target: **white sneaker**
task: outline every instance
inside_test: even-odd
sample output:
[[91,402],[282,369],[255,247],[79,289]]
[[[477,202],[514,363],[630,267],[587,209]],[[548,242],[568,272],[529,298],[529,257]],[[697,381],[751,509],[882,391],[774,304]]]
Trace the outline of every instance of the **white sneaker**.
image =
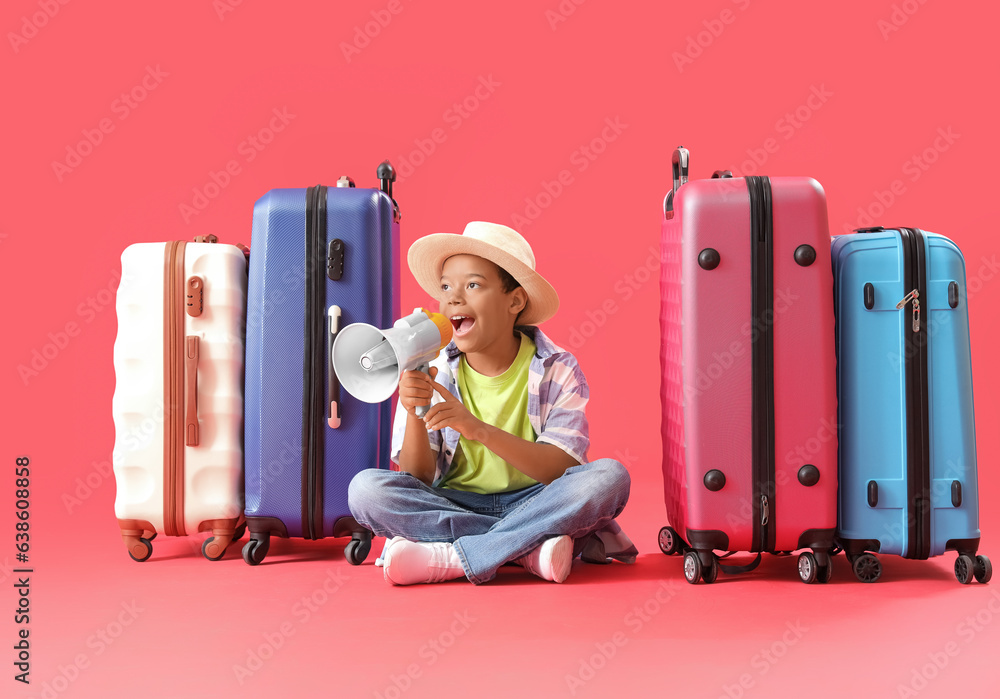
[[466,576],[457,553],[451,543],[437,542],[415,542],[397,536],[390,541],[383,551],[383,574],[386,581],[394,585],[404,585],[439,582]]
[[513,561],[539,577],[558,583],[565,581],[570,573],[573,559],[573,539],[567,535],[556,537],[548,539],[524,556]]

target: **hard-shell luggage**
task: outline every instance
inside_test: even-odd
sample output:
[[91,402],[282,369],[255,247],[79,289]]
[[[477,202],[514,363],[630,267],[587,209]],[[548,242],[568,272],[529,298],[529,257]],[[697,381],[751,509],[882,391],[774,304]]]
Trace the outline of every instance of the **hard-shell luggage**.
[[[674,186],[664,202],[661,251],[661,385],[664,489],[669,523],[660,533],[660,547],[666,554],[684,553],[684,575],[689,582],[714,582],[719,572],[743,572],[758,565],[761,553],[813,549],[799,555],[799,575],[804,582],[828,581],[836,522],[837,460],[834,325],[826,198],[818,182],[804,177],[734,177],[727,171],[717,171],[711,179],[688,181],[688,152],[680,147],[673,155]],[[758,552],[754,562],[746,566],[721,566],[715,551]]]
[[118,332],[114,346],[116,384],[112,405],[116,436],[113,461],[117,490],[114,510],[130,556],[139,562],[149,558],[157,532],[176,537],[211,530],[201,549],[208,560],[220,560],[230,542],[243,535],[243,478],[242,469],[244,325],[247,277],[246,247],[215,243],[215,236],[196,238],[196,242],[139,243],[129,246],[122,255],[122,276],[116,300]]
[[831,254],[834,268],[837,329],[840,447],[839,543],[844,547],[859,581],[874,582],[881,574],[881,566],[873,551],[923,560],[953,550],[958,552],[954,573],[961,583],[990,580],[990,560],[977,554],[979,541],[977,468],[965,262],[960,249],[946,237],[912,228],[884,229],[879,227],[833,238]]
[[360,564],[370,551],[372,533],[351,518],[347,502],[347,487],[355,473],[366,468],[389,468],[391,400],[369,405],[342,391],[331,365],[331,348],[339,328],[359,321],[381,328],[390,327],[399,315],[399,211],[392,197],[393,167],[387,161],[378,166],[379,189],[355,188],[352,180],[342,176],[336,186],[272,190],[255,202],[248,295],[246,397],[246,517],[251,536],[243,551],[244,560],[254,566],[265,558],[272,535],[310,539],[352,536],[344,552],[350,563]]

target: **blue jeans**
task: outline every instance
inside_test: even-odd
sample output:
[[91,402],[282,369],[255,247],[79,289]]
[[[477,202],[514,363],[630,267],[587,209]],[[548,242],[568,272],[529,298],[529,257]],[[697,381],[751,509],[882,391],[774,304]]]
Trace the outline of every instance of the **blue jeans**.
[[626,469],[616,460],[602,459],[572,467],[549,485],[538,484],[516,491],[487,495],[428,486],[410,473],[375,469],[362,470],[351,480],[348,495],[349,507],[356,520],[380,537],[402,536],[413,541],[452,542],[469,580],[477,585],[492,580],[501,565],[524,555],[552,536],[569,535],[579,543],[588,535],[607,525],[623,511],[629,496],[630,478]]

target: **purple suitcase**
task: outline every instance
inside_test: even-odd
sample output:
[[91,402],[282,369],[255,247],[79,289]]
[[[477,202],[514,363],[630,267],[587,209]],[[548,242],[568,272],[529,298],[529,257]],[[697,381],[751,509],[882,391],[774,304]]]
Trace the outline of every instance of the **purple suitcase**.
[[369,552],[372,534],[352,518],[347,503],[347,487],[354,475],[364,468],[388,468],[392,402],[364,403],[342,391],[330,364],[330,349],[339,327],[360,321],[380,328],[389,327],[399,315],[399,211],[392,197],[393,168],[387,161],[377,168],[381,186],[376,189],[355,188],[352,180],[342,176],[336,186],[271,190],[255,203],[252,240],[255,247],[249,270],[246,367],[245,450],[246,520],[252,537],[243,550],[244,561],[255,566],[266,557],[271,535],[311,539],[352,536],[344,552],[351,564],[360,564]]

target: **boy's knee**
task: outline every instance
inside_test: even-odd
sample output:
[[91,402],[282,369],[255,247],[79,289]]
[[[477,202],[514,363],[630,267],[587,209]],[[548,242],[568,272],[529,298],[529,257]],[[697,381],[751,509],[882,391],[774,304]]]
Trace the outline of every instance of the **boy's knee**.
[[606,493],[615,505],[616,510],[620,512],[628,501],[631,481],[630,474],[622,464],[616,460],[608,458],[599,460],[593,464],[593,471],[599,479],[599,491]]
[[367,510],[377,498],[382,489],[378,483],[380,472],[376,469],[366,469],[357,473],[350,482],[348,488],[348,506],[351,512],[356,515]]
[[606,458],[595,461],[593,470],[598,473],[609,488],[616,489],[621,489],[627,492],[629,490],[631,480],[630,475],[626,468],[618,461],[610,458]]

